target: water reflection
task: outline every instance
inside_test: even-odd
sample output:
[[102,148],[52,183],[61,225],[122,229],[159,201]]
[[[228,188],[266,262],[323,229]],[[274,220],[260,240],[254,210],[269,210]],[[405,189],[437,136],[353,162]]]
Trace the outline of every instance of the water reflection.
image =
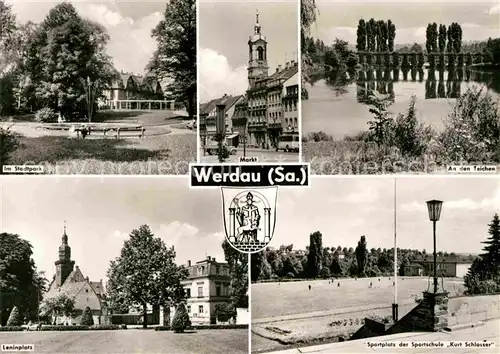
[[[483,84],[490,89],[496,92],[500,92],[500,81],[498,73],[493,73],[473,71],[457,68],[453,68],[450,70],[438,70],[440,71],[417,69],[405,69],[385,70],[381,69],[362,71],[358,71],[355,76],[355,80],[357,91],[357,101],[360,103],[368,103],[368,98],[376,92],[380,94],[389,95],[393,102],[395,96],[394,89],[394,85],[403,82],[419,83],[425,86],[425,99],[448,98],[459,98],[462,92],[462,82],[475,82]],[[339,90],[338,85],[348,85],[350,80],[330,79],[329,86],[334,85],[338,92],[348,92],[345,90]],[[331,77],[336,77],[336,74]]]

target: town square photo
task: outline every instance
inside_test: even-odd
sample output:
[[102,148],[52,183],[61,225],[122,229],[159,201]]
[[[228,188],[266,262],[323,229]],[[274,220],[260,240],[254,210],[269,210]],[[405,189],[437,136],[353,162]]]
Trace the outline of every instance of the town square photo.
[[403,352],[496,353],[499,338],[500,312],[499,254],[500,244],[500,183],[498,178],[429,178],[425,177],[373,178],[325,178],[313,177],[310,189],[281,189],[277,206],[278,223],[271,244],[263,251],[251,255],[251,280],[252,352],[325,353],[402,352],[396,348],[366,347],[370,343],[419,342],[468,341],[476,343],[478,347],[443,349],[435,347],[405,348]]
[[237,251],[227,242],[223,230],[219,190],[194,190],[189,188],[187,177],[142,178],[138,177],[55,177],[7,176],[0,180],[0,344],[28,344],[34,346],[34,352],[53,353],[163,353],[167,354],[248,353],[249,324],[248,291],[248,255]]
[[198,55],[199,77],[199,153],[201,162],[264,162],[283,161],[298,162],[300,146],[299,97],[299,40],[298,25],[299,5],[297,0],[274,1],[214,0],[199,0],[199,38]]
[[134,0],[98,1],[81,0],[49,1],[0,0],[0,15],[2,26],[0,41],[0,173],[31,172],[50,174],[94,174],[132,175],[185,174],[188,170],[188,164],[197,160],[196,107],[196,0],[152,0],[145,2]]
[[485,172],[494,172],[499,164],[500,110],[498,104],[500,89],[500,6],[498,1],[460,1],[442,0],[427,2],[412,0],[406,1],[352,0],[302,0],[302,71],[303,83],[302,114],[303,162],[310,162],[314,174],[378,174],[455,172],[451,166],[468,165],[494,166]]

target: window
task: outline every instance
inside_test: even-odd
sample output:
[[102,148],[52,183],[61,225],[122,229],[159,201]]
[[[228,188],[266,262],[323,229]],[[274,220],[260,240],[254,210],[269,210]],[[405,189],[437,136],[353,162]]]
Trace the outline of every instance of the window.
[[218,266],[216,266],[215,271],[216,269],[216,274],[219,274],[220,270]]
[[189,298],[191,297],[191,290],[192,289],[188,288],[186,290],[185,288],[186,297]]
[[218,285],[216,287],[216,296],[221,296],[221,287],[222,286]]
[[84,291],[87,293],[90,291],[87,289]]
[[197,312],[201,313],[204,313],[204,310],[203,305],[199,305],[199,311]]
[[198,297],[203,297],[203,287],[198,287]]
[[188,305],[187,308],[187,312],[190,313],[191,311],[191,305]]

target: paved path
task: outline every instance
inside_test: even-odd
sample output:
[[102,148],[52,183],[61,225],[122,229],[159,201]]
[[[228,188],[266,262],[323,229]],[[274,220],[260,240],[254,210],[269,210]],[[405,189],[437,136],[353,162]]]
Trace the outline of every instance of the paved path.
[[[485,322],[483,326],[471,327],[450,332],[445,332],[425,333],[419,332],[405,333],[380,337],[336,343],[284,350],[277,351],[271,353],[278,354],[297,354],[306,353],[317,354],[321,353],[325,354],[340,353],[371,353],[375,352],[386,353],[444,353],[448,354],[491,353],[498,353],[500,342],[500,319]],[[383,342],[390,342],[392,341],[414,342],[419,341],[441,341],[445,342],[456,341],[492,341],[496,342],[496,347],[486,348],[445,348],[441,349],[431,348],[409,348],[405,349],[397,348],[368,348],[366,343]]]

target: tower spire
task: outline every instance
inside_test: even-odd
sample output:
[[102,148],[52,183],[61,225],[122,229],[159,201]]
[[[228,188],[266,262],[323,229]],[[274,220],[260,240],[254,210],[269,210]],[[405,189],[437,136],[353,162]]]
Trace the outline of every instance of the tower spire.
[[64,220],[64,234],[66,234],[66,220]]
[[256,24],[259,25],[259,12],[257,8],[256,11]]
[[259,13],[257,8],[256,13],[256,23],[254,29],[254,33],[256,34],[260,34],[261,30],[259,22]]

